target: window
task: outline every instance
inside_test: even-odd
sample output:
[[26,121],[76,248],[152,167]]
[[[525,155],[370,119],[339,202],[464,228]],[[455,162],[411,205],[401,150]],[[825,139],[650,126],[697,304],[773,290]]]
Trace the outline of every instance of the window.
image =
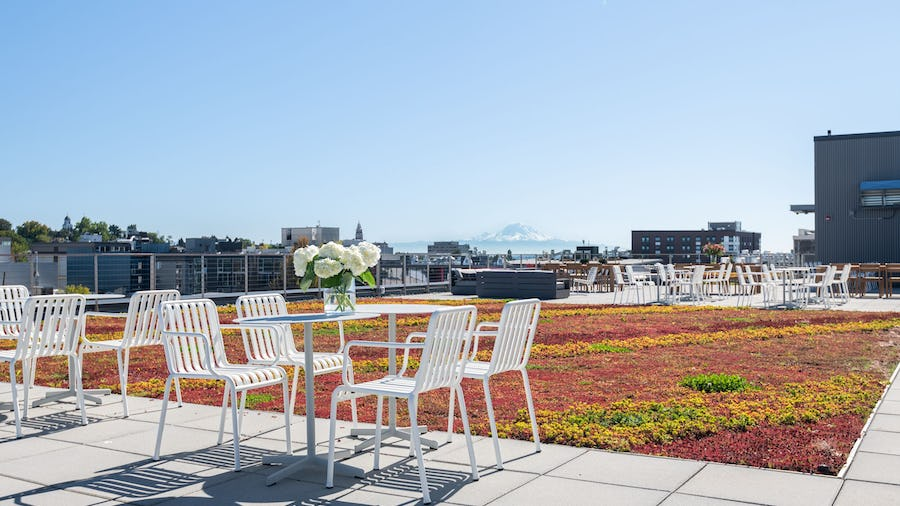
[[666,238],[667,242],[674,242],[675,240],[674,236],[669,236]]
[[885,180],[881,181],[865,181],[860,183],[860,205],[864,207],[889,207],[900,206],[900,180]]

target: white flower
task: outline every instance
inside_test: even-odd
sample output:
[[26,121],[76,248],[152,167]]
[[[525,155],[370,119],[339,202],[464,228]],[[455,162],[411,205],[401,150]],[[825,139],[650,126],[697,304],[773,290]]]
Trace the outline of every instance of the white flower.
[[314,244],[306,247],[297,249],[293,254],[293,258],[295,273],[296,277],[301,277],[305,274],[308,263],[314,259],[319,252],[319,250]]
[[366,272],[369,266],[365,262],[360,250],[355,246],[351,246],[345,256],[342,260],[344,264],[351,272],[354,276],[358,276]]
[[340,260],[346,249],[343,245],[334,242],[330,242],[322,246],[322,247],[319,251],[320,257],[328,258],[336,260]]
[[359,243],[358,248],[367,267],[372,267],[378,264],[381,254],[380,248],[368,242],[362,241],[364,242]]
[[322,279],[330,278],[339,274],[344,270],[343,264],[337,260],[329,258],[320,258],[315,261],[314,268],[315,275]]

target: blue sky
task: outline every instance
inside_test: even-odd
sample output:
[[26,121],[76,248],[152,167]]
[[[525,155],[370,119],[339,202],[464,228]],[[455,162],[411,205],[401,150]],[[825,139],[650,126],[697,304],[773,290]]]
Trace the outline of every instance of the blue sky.
[[713,221],[741,221],[745,229],[762,233],[763,249],[787,251],[798,228],[813,228],[812,217],[791,215],[789,204],[813,202],[813,135],[900,130],[900,69],[895,52],[900,46],[900,3],[891,1],[654,2],[631,0],[545,2],[483,1],[185,2],[3,2],[0,6],[0,159],[3,189],[0,216],[16,225],[33,218],[59,229],[65,214],[145,229],[178,238],[211,235],[278,241],[281,226],[337,225],[348,238],[360,220],[369,240],[395,241],[464,239],[520,221],[557,238],[628,247],[632,229],[694,229]]

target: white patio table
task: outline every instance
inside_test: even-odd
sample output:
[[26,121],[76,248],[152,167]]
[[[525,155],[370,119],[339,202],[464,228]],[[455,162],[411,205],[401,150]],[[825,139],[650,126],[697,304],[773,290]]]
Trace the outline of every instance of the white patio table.
[[[449,307],[444,305],[426,304],[357,304],[357,310],[388,315],[388,337],[390,342],[397,342],[397,315],[430,314],[437,310]],[[396,399],[392,397],[389,399],[388,422],[388,428],[382,432],[382,440],[390,437],[411,440],[410,432],[397,428],[396,419]],[[396,350],[392,348],[388,352],[388,362],[389,374],[396,374]],[[351,429],[351,435],[355,436],[366,435],[374,435],[374,429]],[[359,451],[370,446],[374,446],[375,441],[373,437],[356,446],[355,451]],[[433,449],[438,448],[439,442],[430,439],[420,438],[421,443]],[[427,426],[419,426],[420,433],[427,432]]]
[[773,307],[784,309],[795,309],[805,307],[805,299],[798,295],[808,289],[807,284],[813,271],[807,267],[781,267],[774,270],[779,277],[782,285],[782,304]]
[[[243,324],[304,324],[304,332],[306,411],[307,445],[306,455],[293,456],[285,455],[263,456],[262,464],[282,464],[283,468],[268,476],[266,480],[267,485],[273,485],[283,478],[302,471],[324,469],[327,464],[327,458],[318,456],[315,451],[316,446],[315,429],[315,411],[313,363],[313,332],[312,323],[356,320],[379,317],[379,313],[358,311],[353,313],[338,315],[319,313],[295,314],[235,319],[235,322]],[[361,477],[365,475],[363,469],[336,462],[335,472]]]

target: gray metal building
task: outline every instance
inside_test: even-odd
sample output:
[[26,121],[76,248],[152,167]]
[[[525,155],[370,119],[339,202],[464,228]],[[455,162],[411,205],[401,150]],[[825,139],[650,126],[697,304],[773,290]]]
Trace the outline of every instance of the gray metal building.
[[817,261],[824,263],[857,262],[900,262],[900,139],[900,131],[876,133],[820,136],[814,137],[815,177],[815,230]]

